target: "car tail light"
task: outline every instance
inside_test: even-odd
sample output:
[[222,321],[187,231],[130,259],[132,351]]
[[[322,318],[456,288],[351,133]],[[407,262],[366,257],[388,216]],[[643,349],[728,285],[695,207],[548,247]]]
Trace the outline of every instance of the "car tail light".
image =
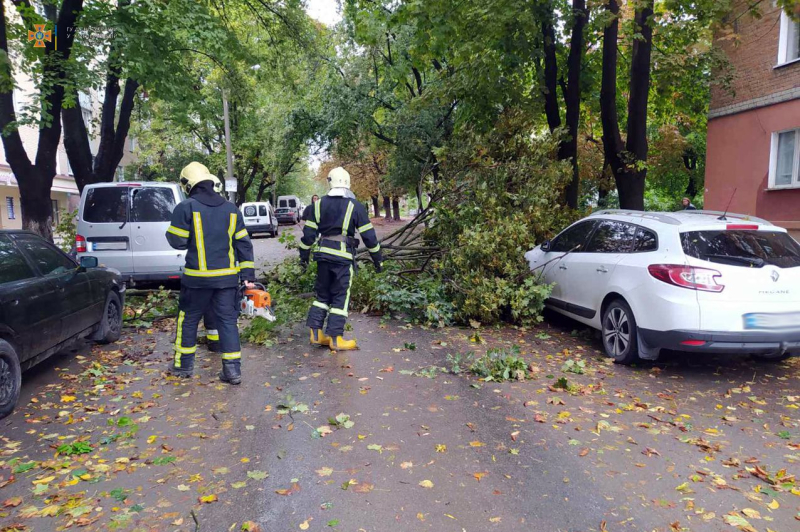
[[706,342],[702,340],[687,340],[680,343],[684,346],[697,347],[703,346],[707,343]]
[[75,242],[76,252],[83,253],[87,252],[87,242],[85,238],[81,235],[76,235]]
[[727,230],[758,230],[760,226],[753,224],[728,224],[726,227]]
[[180,278],[180,276],[168,276],[168,279],[173,280],[181,279]]
[[694,290],[713,292],[722,292],[724,289],[724,285],[718,283],[717,279],[721,277],[721,273],[717,270],[681,265],[671,265],[662,264],[658,265],[650,265],[648,268],[650,275],[656,279],[671,285]]

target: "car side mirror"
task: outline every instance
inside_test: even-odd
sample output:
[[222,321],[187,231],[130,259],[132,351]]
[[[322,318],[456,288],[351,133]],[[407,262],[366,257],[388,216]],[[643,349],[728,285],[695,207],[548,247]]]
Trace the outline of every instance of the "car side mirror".
[[83,272],[88,269],[97,268],[99,263],[97,257],[91,256],[82,256],[80,259],[80,268]]
[[551,241],[549,240],[547,240],[541,244],[540,249],[545,252],[549,252],[551,248]]

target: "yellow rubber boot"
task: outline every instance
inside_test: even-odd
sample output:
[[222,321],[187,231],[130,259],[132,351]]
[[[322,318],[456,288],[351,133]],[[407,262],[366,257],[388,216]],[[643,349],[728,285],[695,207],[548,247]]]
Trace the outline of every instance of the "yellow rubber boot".
[[338,336],[334,338],[331,338],[329,343],[330,349],[335,351],[346,350],[358,350],[357,342],[355,339],[349,340],[345,340],[342,336]]
[[323,330],[318,330],[310,329],[310,343],[315,346],[328,346],[330,342],[331,338],[324,334]]

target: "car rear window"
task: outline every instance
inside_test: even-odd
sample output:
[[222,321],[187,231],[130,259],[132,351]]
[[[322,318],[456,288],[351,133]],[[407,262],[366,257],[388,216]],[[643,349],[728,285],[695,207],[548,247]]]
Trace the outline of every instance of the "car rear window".
[[27,279],[34,277],[34,273],[20,251],[16,248],[8,237],[4,235],[0,235],[0,285],[5,283]]
[[131,222],[166,222],[170,221],[172,212],[175,206],[175,199],[172,189],[160,187],[147,187],[139,189],[132,190]]
[[288,207],[287,206],[287,201],[285,200],[279,200],[279,207],[284,208]]
[[84,221],[92,223],[122,223],[126,221],[127,215],[128,187],[96,187],[88,190],[84,206],[83,217]]
[[252,217],[256,216],[256,207],[252,205],[249,205],[244,208],[244,216],[248,217]]
[[697,231],[682,233],[682,244],[685,253],[692,257],[718,263],[746,267],[761,267],[765,265],[772,265],[784,268],[791,268],[800,266],[800,245],[785,232],[770,231],[721,230],[714,231]]
[[268,215],[267,208],[265,205],[260,205],[259,208],[259,216],[266,216]]

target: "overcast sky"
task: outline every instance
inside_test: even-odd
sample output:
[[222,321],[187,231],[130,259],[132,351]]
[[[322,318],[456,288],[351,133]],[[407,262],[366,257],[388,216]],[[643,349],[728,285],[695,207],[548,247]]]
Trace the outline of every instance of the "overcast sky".
[[333,25],[341,20],[341,16],[339,12],[338,4],[338,0],[307,0],[307,13],[313,18],[327,25]]

